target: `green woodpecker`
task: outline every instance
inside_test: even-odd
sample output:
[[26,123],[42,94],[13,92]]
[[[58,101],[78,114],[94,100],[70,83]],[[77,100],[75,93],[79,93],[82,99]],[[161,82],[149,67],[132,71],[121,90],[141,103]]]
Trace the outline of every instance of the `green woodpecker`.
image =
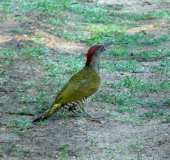
[[102,54],[108,46],[112,44],[112,42],[110,42],[103,45],[95,45],[90,48],[87,53],[86,63],[83,69],[82,69],[71,77],[67,84],[61,90],[56,98],[54,103],[51,108],[47,109],[43,115],[33,120],[33,122],[37,122],[42,121],[48,118],[61,108],[65,108],[65,109],[69,110],[78,115],[81,111],[81,113],[85,113],[84,108],[90,101],[91,97],[99,88],[101,81],[100,75],[99,72],[99,62],[102,55]]

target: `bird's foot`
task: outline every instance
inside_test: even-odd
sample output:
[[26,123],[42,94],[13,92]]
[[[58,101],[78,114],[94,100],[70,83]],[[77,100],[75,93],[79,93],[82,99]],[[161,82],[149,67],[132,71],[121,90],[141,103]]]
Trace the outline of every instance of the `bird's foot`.
[[87,118],[88,119],[94,120],[104,118],[104,116],[93,116],[86,112],[76,111],[78,110],[72,110],[72,111],[74,114],[74,116]]
[[72,111],[74,115],[74,116],[79,117],[81,117],[88,118],[86,117],[90,118],[91,116],[91,115],[85,112],[74,110],[72,110]]

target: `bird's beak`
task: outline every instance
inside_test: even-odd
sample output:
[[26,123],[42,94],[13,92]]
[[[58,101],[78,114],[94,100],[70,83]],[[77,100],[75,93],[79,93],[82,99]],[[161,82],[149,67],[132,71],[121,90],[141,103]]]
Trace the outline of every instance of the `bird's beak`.
[[113,43],[114,42],[109,42],[104,44],[104,49],[105,49]]

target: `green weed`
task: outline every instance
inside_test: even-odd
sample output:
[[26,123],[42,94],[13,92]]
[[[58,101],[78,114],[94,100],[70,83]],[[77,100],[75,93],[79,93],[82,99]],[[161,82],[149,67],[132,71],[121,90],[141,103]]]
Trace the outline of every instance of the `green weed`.
[[56,76],[58,74],[64,74],[62,73],[69,74],[73,74],[75,73],[83,67],[84,63],[84,62],[81,57],[77,56],[78,57],[74,56],[64,56],[60,54],[57,54],[56,56],[56,60],[58,63],[51,61],[46,61],[45,63],[45,67],[46,65],[45,70],[51,71],[50,72],[51,76]]
[[127,13],[125,14],[113,13],[114,16],[121,19],[128,20],[137,21],[142,20],[157,19],[161,18],[166,19],[168,19],[170,16],[168,12],[164,11],[160,12],[151,12],[147,14],[143,14],[145,13],[141,14]]
[[162,120],[162,123],[170,123],[170,117],[166,117],[166,118]]
[[[6,126],[10,128],[14,128],[15,126],[14,133],[21,136],[22,136],[28,133],[27,128],[30,128],[32,125],[31,121],[25,117],[24,116],[21,118],[15,118],[15,117],[10,120],[6,123]],[[15,154],[20,154],[17,152],[15,152]]]
[[110,116],[114,117],[118,116],[118,113],[113,110],[108,110],[107,112]]
[[50,152],[46,154],[48,156],[46,157],[52,158],[53,157],[53,153],[51,152]]
[[136,98],[135,99],[134,95],[125,93],[123,92],[124,93],[119,93],[117,92],[113,94],[108,94],[101,92],[100,93],[98,92],[95,97],[95,100],[100,101],[107,103],[115,104],[119,106],[129,106],[135,104]]
[[45,47],[41,47],[37,45],[33,46],[28,46],[30,45],[25,44],[22,49],[21,53],[26,59],[35,58],[38,60],[40,58],[41,58],[42,55],[46,55],[50,54],[50,50],[49,49]]
[[134,113],[136,109],[135,110],[134,106],[124,105],[120,105],[117,110],[119,112],[125,112]]
[[103,69],[107,69],[105,70],[109,73],[112,73],[114,71],[129,71],[133,72],[141,70],[140,69],[140,67],[138,63],[134,61],[126,61],[116,62],[112,61],[114,62],[101,62],[101,68]]
[[85,27],[84,29],[88,31],[93,33],[94,34],[98,34],[107,35],[115,33],[118,33],[118,31],[121,32],[126,30],[127,28],[127,24],[124,24],[120,26],[121,25],[106,24],[98,24],[88,23]]
[[35,115],[35,113],[32,109],[28,108],[23,108],[25,109],[20,109],[22,110],[18,109],[14,111],[10,111],[9,114],[13,114],[26,115],[33,115],[31,116]]
[[17,52],[15,48],[11,47],[8,48],[4,47],[0,47],[0,57],[4,59],[4,61],[0,63],[5,64],[7,61],[9,64],[9,60],[13,59],[17,57],[18,57],[19,54]]
[[24,117],[19,118],[15,118],[15,117],[10,120],[6,123],[7,127],[11,127],[10,128],[12,127],[16,127],[22,129],[28,128],[32,126],[32,122],[31,124],[30,120],[23,116]]
[[143,149],[144,147],[142,143],[138,141],[134,140],[131,142],[130,142],[129,146],[130,148]]
[[148,99],[147,101],[142,101],[137,103],[139,104],[143,107],[148,107],[156,109],[161,108],[162,108],[169,105],[170,104],[170,100],[168,98],[164,98],[164,99],[157,101],[159,100],[152,100]]
[[17,157],[21,157],[22,155],[21,151],[16,148],[13,148],[12,151],[11,155]]
[[0,9],[1,9],[1,12],[6,13],[13,13],[14,12],[14,8],[13,9],[12,6],[14,7],[14,4],[15,5],[13,0],[9,0],[9,1],[2,0],[1,2],[1,6],[2,5]]
[[94,138],[89,138],[90,144],[92,146],[97,146],[99,142],[93,139]]
[[67,121],[68,119],[69,118],[67,113],[69,113],[65,110],[60,110],[62,111],[58,112],[58,116]]
[[144,119],[153,119],[157,118],[161,116],[165,116],[169,114],[165,111],[157,110],[151,110],[153,111],[149,111],[142,114],[139,116],[142,117]]
[[130,55],[131,54],[129,49],[127,45],[120,44],[118,45],[113,45],[115,46],[106,52],[108,53],[105,53],[104,57],[108,60],[112,59],[115,60],[120,60],[129,59]]
[[136,54],[133,58],[138,60],[145,61],[155,61],[163,58],[170,55],[169,54],[168,52],[167,52],[156,50],[148,52],[143,52],[139,54]]
[[69,143],[66,143],[62,145],[58,148],[61,150],[61,151],[59,155],[61,159],[62,159],[68,156],[69,147]]
[[81,18],[81,21],[88,22],[88,23],[91,22],[98,22],[98,23],[100,22],[105,23],[109,22],[109,19],[108,21],[106,17],[107,12],[107,9],[103,7],[97,6],[99,7],[93,6],[90,7],[90,8],[80,4],[75,4],[77,5],[70,6],[69,10],[72,12],[78,13],[80,15],[79,18]]
[[155,72],[158,73],[168,73],[170,70],[170,58],[168,57],[166,58],[161,61],[159,67],[158,65],[152,66],[151,65],[150,70]]
[[102,85],[104,86],[117,89],[120,88],[129,88],[130,93],[131,92],[136,91],[152,91],[154,92],[163,90],[168,89],[170,88],[170,82],[168,81],[164,82],[166,83],[158,84],[154,84],[151,82],[144,82],[140,79],[136,79],[138,78],[136,76],[128,77],[130,76],[125,76],[124,78],[118,81],[114,82],[106,82]]
[[123,116],[115,118],[115,120],[119,121],[123,123],[128,123],[138,125],[143,125],[144,123],[139,116],[131,115],[127,116]]

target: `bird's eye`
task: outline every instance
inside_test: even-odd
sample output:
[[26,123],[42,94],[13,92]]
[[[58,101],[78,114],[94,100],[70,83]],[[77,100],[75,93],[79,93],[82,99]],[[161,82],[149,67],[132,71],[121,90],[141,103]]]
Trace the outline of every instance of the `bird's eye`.
[[105,49],[106,48],[102,47],[100,48],[99,49],[100,53],[101,52],[105,51]]
[[105,51],[105,49],[106,48],[102,47],[100,49],[101,52]]

